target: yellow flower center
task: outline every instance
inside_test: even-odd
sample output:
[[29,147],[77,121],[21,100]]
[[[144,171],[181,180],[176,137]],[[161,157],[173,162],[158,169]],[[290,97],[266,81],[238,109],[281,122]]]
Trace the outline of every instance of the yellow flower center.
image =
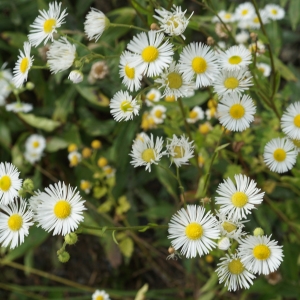
[[73,155],[70,159],[70,166],[77,166],[79,162],[79,160],[77,156],[78,155]]
[[277,15],[278,11],[276,9],[272,9],[271,12],[273,15]]
[[207,63],[205,59],[201,57],[195,57],[192,61],[192,69],[198,74],[204,73],[207,69]]
[[248,14],[248,9],[245,9],[241,11],[241,14],[244,16]]
[[89,181],[84,180],[84,182],[83,180],[80,184],[80,188],[83,190],[90,189],[91,185]]
[[155,95],[156,94],[152,93],[148,95],[147,98],[148,100],[153,101],[155,99]]
[[49,33],[51,33],[56,24],[56,20],[54,19],[49,19],[45,21],[44,24],[44,32],[48,34]]
[[130,68],[127,64],[125,67],[125,72],[126,76],[130,79],[134,79],[135,75],[135,70],[134,68]]
[[239,64],[242,60],[243,59],[239,56],[233,56],[229,58],[229,63],[231,64],[235,64],[233,65]]
[[300,127],[300,114],[299,114],[295,116],[294,119],[294,124],[296,127]]
[[155,117],[160,118],[162,118],[163,112],[160,110],[156,110],[154,114],[155,114]]
[[229,233],[237,229],[237,227],[233,224],[229,222],[226,222],[226,221],[222,223],[222,226],[225,231]]
[[107,167],[107,169],[106,167],[104,171],[106,175],[107,174],[108,175],[113,173],[113,168],[109,167]]
[[54,213],[57,218],[61,219],[65,219],[70,216],[71,212],[71,205],[65,200],[60,200],[55,204],[54,209]]
[[165,97],[165,101],[170,102],[174,102],[175,100],[175,96],[173,95],[169,95]]
[[240,274],[244,271],[244,267],[240,260],[241,259],[235,259],[231,261],[228,265],[228,269],[231,274],[239,275]]
[[72,152],[77,150],[77,148],[76,144],[70,144],[68,147],[68,152]]
[[100,157],[97,163],[100,168],[101,168],[105,167],[108,163],[107,159],[103,157]]
[[201,168],[204,164],[205,160],[203,156],[201,155],[199,155],[198,158],[198,163]]
[[176,158],[182,158],[184,156],[185,152],[184,148],[181,146],[175,146],[173,151],[174,153],[173,157]]
[[97,140],[93,140],[91,144],[91,146],[93,149],[97,149],[101,148],[102,144],[101,141]]
[[253,19],[253,22],[258,24],[259,23],[259,19],[260,18],[256,17]]
[[201,124],[199,127],[199,131],[200,133],[205,135],[206,134],[211,130],[211,128],[208,123],[203,123],[205,124]]
[[268,246],[264,245],[265,244],[261,244],[256,246],[255,246],[253,250],[253,254],[256,259],[260,260],[264,260],[269,258],[271,254],[271,252]]
[[265,68],[261,67],[260,67],[257,69],[262,72],[263,74],[265,70]]
[[240,208],[245,206],[248,202],[248,196],[243,192],[235,192],[232,196],[231,198],[232,204],[236,207]]
[[27,71],[29,64],[29,60],[26,56],[25,58],[23,58],[20,64],[20,70],[22,74],[23,72],[23,74]]
[[189,118],[191,119],[195,119],[198,115],[199,114],[195,111],[190,111],[189,114]]
[[0,189],[5,192],[6,192],[10,189],[11,185],[11,180],[9,176],[5,175],[1,177],[0,182]]
[[233,105],[232,105],[229,111],[230,116],[234,119],[239,119],[243,117],[245,113],[245,111],[244,107],[240,104],[235,104]]
[[224,18],[228,20],[229,19],[231,18],[231,14],[230,13],[226,13],[224,16]]
[[228,77],[224,82],[224,86],[228,89],[234,89],[238,87],[239,86],[239,82],[238,79],[237,79],[234,77]]
[[169,26],[171,26],[173,24],[176,29],[179,25],[179,24],[175,19],[173,15],[168,21],[166,24]]
[[157,48],[153,46],[147,46],[142,52],[141,56],[145,62],[150,63],[154,61],[158,58],[159,54],[159,52]]
[[151,162],[151,160],[155,160],[155,154],[154,149],[150,148],[151,149],[147,149],[143,151],[142,155],[142,159],[147,162],[149,162],[147,163]]
[[18,214],[14,214],[10,216],[8,220],[8,226],[10,230],[14,231],[18,231],[22,226],[23,222],[23,218]]
[[120,106],[121,110],[125,113],[128,112],[132,112],[133,110],[133,108],[130,102],[126,100],[122,101],[122,102]]
[[38,141],[34,141],[32,144],[32,145],[34,148],[38,148],[39,146],[39,142]]
[[171,89],[179,89],[182,85],[182,78],[180,74],[173,72],[174,73],[170,73],[167,77],[167,81],[168,85]]
[[104,300],[103,296],[99,295],[96,297],[96,300]]
[[188,238],[192,240],[196,240],[202,237],[203,233],[203,228],[200,224],[196,223],[191,223],[188,225],[187,226],[185,230],[185,233]]
[[280,148],[279,148],[275,150],[273,154],[274,159],[279,162],[281,162],[285,160],[286,156],[286,151],[284,149]]

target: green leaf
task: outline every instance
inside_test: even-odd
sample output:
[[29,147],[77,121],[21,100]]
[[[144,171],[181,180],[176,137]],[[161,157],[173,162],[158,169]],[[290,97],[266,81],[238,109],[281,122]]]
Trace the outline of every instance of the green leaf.
[[298,0],[293,0],[289,1],[288,15],[291,23],[292,29],[295,31],[299,22],[300,18],[300,1]]
[[297,81],[297,79],[296,77],[290,69],[285,65],[276,57],[274,57],[275,68],[279,71],[282,77],[288,81]]
[[64,149],[68,147],[68,141],[67,143],[64,139],[57,137],[53,137],[47,140],[46,148],[46,151],[51,152],[55,152],[61,149]]
[[36,128],[42,129],[49,132],[53,131],[56,128],[61,125],[60,122],[59,122],[49,119],[42,117],[37,117],[33,114],[30,114],[18,113],[18,116],[24,121],[30,125]]
[[229,143],[225,144],[224,144],[216,148],[215,151],[216,153],[225,148],[229,145],[231,144]]
[[142,229],[138,230],[139,232],[143,232],[147,231],[150,227],[151,226],[146,226]]
[[8,150],[10,149],[11,141],[11,136],[9,128],[5,123],[1,121],[0,124],[0,145],[4,147],[5,147],[6,150]]
[[117,240],[116,241],[115,232],[116,231],[115,229],[112,233],[112,237],[114,241],[117,245],[119,244]]
[[125,257],[130,258],[132,255],[134,249],[134,245],[133,240],[129,237],[125,237],[127,238],[122,239],[120,243],[119,242],[119,247],[121,252]]
[[109,106],[109,100],[107,96],[106,96],[102,93],[96,88],[92,87],[85,87],[80,85],[76,85],[76,88],[78,92],[79,92],[81,96],[90,102],[98,106],[105,106],[103,107]]

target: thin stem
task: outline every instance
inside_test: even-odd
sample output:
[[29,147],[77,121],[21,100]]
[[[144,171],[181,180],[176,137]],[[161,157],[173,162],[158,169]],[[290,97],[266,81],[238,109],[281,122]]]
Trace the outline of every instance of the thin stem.
[[183,199],[184,206],[186,209],[186,201],[185,197],[184,188],[182,184],[180,178],[179,169],[180,168],[176,167],[177,180],[179,185],[179,189],[181,190],[182,199]]
[[42,66],[32,65],[31,68],[34,69],[49,69],[49,66],[45,65],[46,66]]
[[162,165],[158,164],[157,166],[158,166],[168,172],[171,176],[177,180],[177,177],[170,171],[171,170],[167,168]]
[[131,230],[135,231],[142,230],[148,227],[148,228],[157,229],[163,229],[168,228],[168,225],[163,225],[149,224],[141,226],[137,226],[117,227],[104,227],[106,226],[101,227],[89,226],[82,224],[80,226],[85,229],[97,230],[102,231],[103,229],[106,231],[116,231]]
[[123,24],[111,23],[110,22],[109,27],[117,28],[118,27],[125,28],[136,29],[142,31],[148,32],[148,29],[142,28],[143,27],[138,27],[133,25]]
[[34,167],[50,179],[55,182],[56,182],[60,181],[54,176],[46,170],[41,167],[41,166],[37,164],[35,165],[34,166]]

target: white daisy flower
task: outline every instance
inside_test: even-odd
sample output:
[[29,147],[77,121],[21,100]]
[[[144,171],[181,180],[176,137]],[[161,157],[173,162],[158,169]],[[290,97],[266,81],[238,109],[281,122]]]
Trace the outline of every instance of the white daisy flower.
[[217,109],[217,113],[220,123],[227,129],[231,131],[243,131],[250,127],[250,123],[254,121],[254,115],[256,111],[256,107],[253,102],[253,100],[247,95],[243,95],[242,98],[237,94],[233,94],[224,96],[218,104]]
[[300,102],[296,102],[289,105],[286,110],[283,114],[281,118],[281,124],[282,130],[286,135],[292,139],[300,140]]
[[22,86],[23,82],[27,80],[29,70],[31,67],[33,63],[33,57],[34,56],[30,57],[31,46],[29,42],[25,42],[23,48],[24,48],[24,52],[20,51],[19,49],[20,54],[13,70],[13,74],[14,76],[12,79],[13,84],[18,88]]
[[66,9],[61,12],[61,3],[54,2],[49,4],[49,10],[47,11],[43,10],[39,10],[40,15],[37,17],[32,25],[29,26],[33,28],[28,36],[28,38],[31,44],[36,47],[44,41],[44,46],[50,39],[53,43],[53,35],[56,31],[56,28],[59,28],[65,21],[65,17],[67,16]]
[[55,41],[51,44],[47,53],[47,61],[49,65],[51,72],[56,74],[57,73],[66,70],[71,67],[74,61],[76,53],[76,47],[68,41],[66,37],[62,37],[57,41]]
[[151,165],[152,163],[157,164],[160,160],[163,155],[161,152],[163,144],[163,138],[161,137],[162,138],[157,137],[155,143],[154,140],[152,133],[150,138],[148,135],[144,134],[142,139],[138,139],[134,140],[131,153],[129,154],[132,158],[131,162],[130,162],[134,167],[145,166],[146,166],[146,172],[148,169],[150,173],[151,169]]
[[97,290],[93,293],[92,298],[92,300],[110,300],[110,298],[108,294],[103,290],[99,291],[101,290]]
[[181,254],[189,258],[196,257],[198,253],[200,257],[207,253],[217,246],[213,239],[219,239],[219,231],[216,218],[209,212],[205,212],[204,207],[193,205],[187,205],[186,209],[183,208],[173,215],[170,221],[168,230],[169,234],[168,238],[171,239],[171,243],[175,250],[179,250],[182,246]]
[[12,202],[13,202],[14,198],[18,196],[18,192],[21,188],[22,184],[22,179],[18,178],[20,173],[16,167],[10,163],[5,162],[5,163],[1,162],[0,165],[0,204],[3,205],[7,205]]
[[266,13],[269,19],[275,20],[279,20],[284,18],[285,14],[285,10],[281,7],[279,5],[273,4],[267,4],[264,8],[264,10]]
[[129,67],[129,63],[136,57],[135,55],[128,51],[123,51],[123,52],[120,58],[119,73],[121,78],[123,78],[122,83],[126,85],[127,88],[131,91],[137,91],[140,89],[141,85],[142,75],[139,69],[133,67]]
[[265,147],[263,157],[264,155],[264,161],[271,171],[279,173],[283,173],[293,168],[294,164],[296,163],[297,153],[295,149],[294,144],[289,140],[285,138],[275,138],[268,142]]
[[221,235],[227,237],[231,239],[234,239],[239,242],[242,237],[248,233],[244,232],[243,233],[244,223],[248,222],[248,220],[244,221],[235,220],[231,218],[227,218],[229,217],[227,215],[223,213],[217,212],[218,222],[219,228]]
[[6,108],[7,111],[11,111],[16,113],[21,112],[25,113],[29,112],[33,109],[33,105],[32,104],[17,102],[13,102],[15,103],[6,104],[5,108]]
[[171,36],[180,36],[184,39],[186,38],[183,34],[189,22],[189,20],[193,14],[193,12],[188,19],[185,17],[186,9],[183,13],[180,6],[179,7],[174,4],[173,3],[172,12],[168,11],[163,8],[157,9],[155,9],[156,13],[160,16],[152,16],[155,18],[159,21],[159,24],[161,29],[158,31],[162,31],[167,34]]
[[255,205],[260,204],[263,200],[264,192],[260,193],[260,189],[256,188],[256,182],[245,175],[239,174],[234,176],[236,183],[236,187],[235,185],[230,178],[229,178],[219,185],[217,191],[216,191],[219,196],[216,197],[216,204],[220,205],[220,213],[227,215],[229,219],[236,221],[247,217],[246,215],[251,213],[251,209],[255,209]]
[[186,76],[187,80],[191,80],[196,76],[196,88],[210,86],[219,72],[219,68],[217,60],[217,57],[214,52],[210,47],[205,45],[201,43],[191,43],[184,48],[180,55],[180,68]]
[[25,151],[24,153],[24,157],[29,163],[33,164],[38,161],[40,161],[43,155],[43,153],[41,152],[33,152]]
[[74,71],[71,71],[68,77],[68,79],[69,79],[75,84],[77,84],[83,81],[83,73],[81,71],[77,70],[72,70]]
[[228,237],[220,237],[222,238],[218,241],[217,246],[218,244],[218,249],[225,251],[226,251],[230,248],[231,244],[231,243]]
[[241,70],[233,70],[229,71],[227,70],[222,70],[217,76],[213,84],[214,88],[214,91],[221,97],[222,97],[229,94],[238,93],[239,95],[253,85],[251,78],[252,78],[251,74],[248,70],[244,69],[239,69]]
[[103,169],[104,172],[106,177],[109,178],[114,177],[116,172],[116,169],[111,167],[112,166],[106,165],[108,166],[104,166]]
[[204,113],[202,108],[198,106],[194,107],[189,113],[189,118],[187,118],[187,122],[190,123],[195,123],[199,120],[203,120],[204,118]]
[[219,59],[219,63],[222,68],[230,71],[231,70],[238,70],[242,68],[246,68],[252,61],[252,59],[251,52],[246,48],[242,45],[238,45],[240,46],[233,46],[224,52],[218,54]]
[[76,166],[80,163],[82,159],[82,155],[78,152],[77,151],[73,151],[68,154],[68,159],[70,163],[70,167],[72,167]]
[[248,2],[243,2],[245,3],[242,3],[236,7],[235,14],[236,20],[241,21],[250,20],[251,18],[255,13],[255,9],[252,3]]
[[196,89],[195,85],[192,81],[191,83],[192,78],[187,79],[187,75],[184,75],[182,71],[181,70],[181,65],[177,64],[173,61],[170,65],[168,69],[165,69],[158,79],[155,80],[155,83],[158,83],[162,85],[158,88],[164,88],[164,91],[162,97],[173,95],[174,95],[176,99],[180,97],[188,97],[192,92],[193,94],[195,87]]
[[13,84],[11,83],[12,81],[13,76],[10,70],[5,68],[7,64],[8,63],[4,63],[1,68],[0,71],[0,106],[5,105],[5,100],[9,95],[13,89]]
[[[258,16],[255,13],[248,22],[248,28],[255,29],[259,29],[261,26]],[[265,24],[269,23],[268,16],[265,10],[259,10],[260,15],[262,23]]]
[[54,228],[53,235],[61,234],[65,236],[67,234],[74,231],[78,228],[79,223],[83,221],[83,210],[86,210],[83,203],[86,202],[81,197],[78,191],[70,186],[66,186],[63,182],[58,182],[57,184],[51,185],[43,192],[39,194],[40,199],[42,202],[37,208],[35,217],[37,221],[42,228],[48,232],[52,231]]
[[212,18],[212,22],[217,23],[221,22],[220,21],[220,19],[225,23],[230,23],[235,21],[235,15],[227,11],[223,10],[222,10],[218,12],[218,16],[219,17],[215,16]]
[[152,102],[157,102],[159,101],[161,97],[161,92],[157,89],[153,88],[146,94],[146,98],[145,102],[147,106],[152,106],[155,104]]
[[25,201],[21,198],[19,198],[19,203],[16,197],[17,203],[12,202],[7,205],[1,205],[0,208],[3,212],[0,212],[0,242],[4,248],[8,246],[13,249],[24,242],[24,237],[29,235],[29,227],[33,225],[32,219],[33,215],[32,211],[27,209],[27,205]]
[[269,237],[265,236],[249,236],[243,240],[238,249],[238,255],[243,263],[247,269],[255,274],[257,273],[267,275],[272,272],[276,271],[280,265],[283,259],[283,255],[282,246],[277,245],[277,241],[271,239],[271,234]]
[[44,150],[46,146],[46,142],[45,138],[41,135],[37,134],[31,134],[27,139],[25,143],[25,148],[27,152],[36,153],[42,153]]
[[94,8],[92,8],[86,16],[86,20],[84,23],[84,30],[89,40],[95,39],[96,43],[98,41],[105,29],[106,29],[110,26],[110,22],[103,12]]
[[171,155],[171,164],[173,161],[178,168],[182,165],[189,164],[189,159],[193,157],[194,157],[194,148],[193,141],[189,142],[187,138],[183,135],[179,138],[174,134],[172,139],[168,138],[167,144],[166,148],[167,148],[166,152],[170,157]]
[[218,275],[220,284],[225,281],[225,285],[228,289],[228,291],[235,291],[244,288],[248,289],[253,283],[253,279],[257,276],[254,275],[246,269],[244,264],[242,263],[240,258],[235,254],[230,255],[226,254],[226,256],[221,258],[219,263],[218,263],[216,271]]
[[257,65],[256,66],[259,71],[262,72],[263,76],[267,77],[270,76],[271,72],[271,68],[268,64],[262,63],[257,63]]
[[167,109],[164,106],[160,105],[156,105],[155,107],[154,105],[150,112],[151,116],[152,116],[155,123],[155,124],[159,124],[163,123],[165,118],[166,118],[166,114],[165,113]]
[[120,121],[124,120],[125,121],[132,120],[134,116],[139,114],[140,105],[138,105],[136,100],[131,98],[133,97],[126,91],[124,92],[122,91],[118,91],[113,97],[110,102],[110,112],[113,116],[114,119],[119,122]]
[[[35,191],[33,196],[31,196],[28,200],[28,204],[33,213],[36,214],[38,206],[41,204],[42,204],[43,200],[42,202],[40,195],[43,193],[39,190]],[[35,222],[35,215],[33,215],[33,218]]]
[[164,34],[155,32],[151,30],[147,33],[144,32],[140,33],[133,37],[133,40],[127,45],[127,49],[136,54],[137,54],[136,59],[129,64],[129,67],[139,68],[140,72],[150,77],[157,76],[162,72],[164,68],[167,68],[173,59],[173,54],[172,45],[167,41],[163,42],[164,38]]
[[244,31],[242,31],[237,34],[236,33],[235,40],[238,44],[243,44],[247,43],[248,39],[249,41],[250,35],[247,31],[242,30]]

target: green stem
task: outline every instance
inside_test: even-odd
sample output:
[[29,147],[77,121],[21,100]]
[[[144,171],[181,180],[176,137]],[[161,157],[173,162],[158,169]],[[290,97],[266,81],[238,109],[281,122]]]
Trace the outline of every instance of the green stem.
[[170,171],[171,170],[167,168],[162,165],[158,164],[157,166],[158,166],[166,171],[174,178],[178,181],[176,176]]
[[142,31],[148,32],[148,29],[142,28],[143,27],[138,27],[133,25],[123,24],[111,23],[110,22],[109,27],[117,28],[118,27],[125,28],[136,29]]
[[176,167],[177,180],[179,185],[179,189],[181,190],[182,197],[184,205],[185,209],[186,207],[186,201],[185,197],[184,188],[182,184],[180,178],[179,169],[180,168]]
[[163,229],[168,228],[168,225],[163,225],[149,224],[141,226],[137,226],[117,227],[104,227],[106,226],[101,227],[89,226],[82,224],[80,226],[85,229],[97,230],[102,231],[104,228],[106,232],[107,231],[116,231],[131,230],[135,231],[142,230],[148,227],[148,228],[157,229]]
[[47,66],[42,66],[32,65],[31,68],[34,69],[49,69],[49,66],[45,65]]

